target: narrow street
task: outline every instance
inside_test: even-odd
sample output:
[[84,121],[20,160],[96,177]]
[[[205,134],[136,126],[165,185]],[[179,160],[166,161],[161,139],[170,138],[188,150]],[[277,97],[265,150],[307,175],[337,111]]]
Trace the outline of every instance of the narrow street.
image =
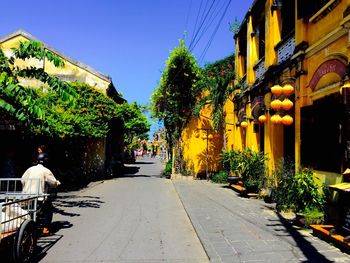
[[161,165],[159,159],[151,158],[144,158],[128,168],[128,174],[123,177],[97,183],[79,192],[60,194],[55,202],[56,211],[53,221],[55,232],[53,236],[42,238],[38,241],[39,249],[38,262],[208,262],[206,254],[185,212],[171,181],[159,177],[161,170]]
[[55,203],[56,211],[53,222],[55,235],[39,239],[39,243],[37,262],[209,262],[350,262],[350,256],[329,244],[311,235],[311,231],[294,228],[274,212],[273,205],[264,203],[262,200],[241,198],[238,194],[222,185],[214,184],[204,181],[170,180],[159,177],[161,166],[159,159],[146,157],[138,160],[136,164],[128,166],[128,173],[122,177],[94,183],[82,191],[59,194]]

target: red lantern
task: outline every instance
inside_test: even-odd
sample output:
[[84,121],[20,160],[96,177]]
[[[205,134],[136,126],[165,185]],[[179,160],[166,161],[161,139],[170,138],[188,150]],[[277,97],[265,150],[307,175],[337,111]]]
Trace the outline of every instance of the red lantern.
[[282,87],[279,85],[277,84],[272,87],[271,88],[271,93],[277,96],[281,95],[282,93]]
[[240,124],[241,127],[243,128],[247,128],[248,124],[246,121],[242,121]]
[[271,122],[274,124],[280,124],[282,120],[281,116],[278,114],[276,114],[271,117]]
[[276,99],[277,100],[273,100],[270,105],[272,109],[277,110],[279,110],[281,107],[282,106],[282,102],[280,100]]
[[282,89],[282,93],[287,96],[289,96],[293,94],[294,92],[294,88],[291,84],[288,84],[284,85]]
[[292,101],[287,98],[286,98],[282,101],[282,105],[281,105],[283,109],[287,111],[291,109],[293,106],[294,105]]
[[282,120],[282,124],[289,126],[290,125],[293,123],[293,119],[290,115],[286,115],[284,116],[283,116]]
[[258,121],[261,123],[265,123],[267,119],[265,115],[261,115],[260,117],[259,115]]

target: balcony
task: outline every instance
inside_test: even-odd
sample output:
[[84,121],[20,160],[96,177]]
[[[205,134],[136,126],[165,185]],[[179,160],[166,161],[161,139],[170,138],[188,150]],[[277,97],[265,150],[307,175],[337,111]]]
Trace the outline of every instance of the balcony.
[[289,36],[284,39],[279,43],[275,46],[275,50],[277,53],[277,60],[278,64],[280,64],[292,57],[295,47],[295,39],[294,32],[292,32]]
[[256,79],[257,80],[261,79],[265,72],[265,61],[264,57],[262,58],[255,64],[254,68]]
[[243,91],[245,91],[248,87],[247,78],[245,74],[241,80],[242,90]]

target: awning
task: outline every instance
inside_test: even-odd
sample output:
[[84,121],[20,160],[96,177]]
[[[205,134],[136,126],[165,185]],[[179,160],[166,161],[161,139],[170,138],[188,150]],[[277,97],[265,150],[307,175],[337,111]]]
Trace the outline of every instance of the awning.
[[336,184],[332,185],[329,185],[329,188],[339,191],[350,192],[350,184],[349,182],[345,182],[343,183]]

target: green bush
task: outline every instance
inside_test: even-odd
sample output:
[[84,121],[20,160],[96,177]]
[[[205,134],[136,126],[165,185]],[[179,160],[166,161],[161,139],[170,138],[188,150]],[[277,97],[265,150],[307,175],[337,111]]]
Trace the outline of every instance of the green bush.
[[228,175],[226,171],[219,171],[219,172],[214,174],[211,178],[211,181],[215,183],[227,183],[228,181]]
[[257,191],[260,191],[263,185],[266,173],[266,168],[265,161],[268,159],[267,156],[262,153],[254,151],[250,149],[245,149],[241,154],[241,158],[239,167],[239,171],[241,174],[244,183],[246,187],[250,186],[255,185]]
[[323,209],[325,203],[325,199],[323,194],[318,188],[313,176],[313,171],[305,168],[297,172],[291,186],[290,193],[291,199],[293,200],[296,212],[299,212],[303,211],[307,208],[312,208]]
[[278,163],[274,172],[273,173],[273,179],[271,184],[272,190],[272,198],[276,203],[276,207],[279,211],[283,210],[287,210],[291,208],[293,203],[291,199],[289,194],[288,189],[290,189],[294,179],[295,175],[295,169],[293,161],[281,159]]
[[276,182],[276,186],[274,190],[274,199],[276,202],[276,207],[279,211],[284,210],[291,210],[295,212],[303,212],[307,209],[317,209],[323,212],[326,200],[325,195],[322,190],[319,189],[314,179],[312,170],[306,168],[299,170],[296,174],[294,171],[294,165],[291,163],[282,161],[277,167],[275,174]]
[[221,154],[221,162],[225,171],[229,174],[238,171],[241,162],[241,158],[242,154],[241,151],[231,150],[223,150],[223,151]]
[[238,150],[224,150],[221,155],[221,162],[223,167],[227,174],[237,173],[242,179],[246,187],[257,189],[254,191],[260,191],[264,183],[264,179],[266,178],[266,167],[265,163],[268,158],[262,153],[254,151],[250,149],[246,149],[242,151]]
[[172,169],[172,159],[169,159],[166,164],[163,172],[164,177],[169,178],[171,177]]
[[318,209],[316,208],[306,208],[303,214],[304,214],[304,226],[307,227],[308,227],[313,224],[323,224],[324,222],[324,213]]

